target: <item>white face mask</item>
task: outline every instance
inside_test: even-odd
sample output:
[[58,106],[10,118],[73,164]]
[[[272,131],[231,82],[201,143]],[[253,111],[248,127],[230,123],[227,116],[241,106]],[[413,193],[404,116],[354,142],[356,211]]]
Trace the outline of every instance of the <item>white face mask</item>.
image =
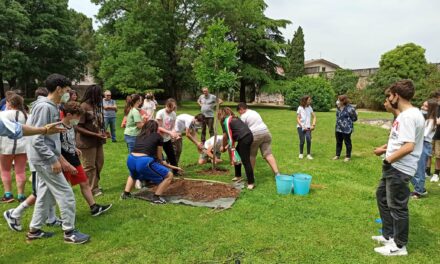
[[77,119],[71,119],[70,121],[70,125],[73,126],[77,126],[79,122],[79,120]]
[[61,98],[61,102],[63,103],[67,103],[69,101],[70,97],[70,93],[67,92],[63,94]]

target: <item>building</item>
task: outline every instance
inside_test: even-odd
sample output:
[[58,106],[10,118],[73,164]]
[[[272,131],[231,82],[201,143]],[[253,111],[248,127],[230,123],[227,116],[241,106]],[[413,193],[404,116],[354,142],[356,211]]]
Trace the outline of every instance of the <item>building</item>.
[[341,68],[340,66],[324,59],[311,59],[313,60],[309,60],[305,61],[304,66],[306,75],[317,76],[322,73],[333,72]]

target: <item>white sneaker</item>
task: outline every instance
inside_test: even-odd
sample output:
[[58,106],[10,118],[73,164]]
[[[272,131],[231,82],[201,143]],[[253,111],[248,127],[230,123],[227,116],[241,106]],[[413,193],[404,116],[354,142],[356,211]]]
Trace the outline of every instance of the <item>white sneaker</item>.
[[381,247],[377,247],[373,250],[376,252],[382,255],[387,256],[404,256],[408,255],[408,253],[405,245],[401,248],[398,248],[395,243],[393,243]]
[[378,236],[374,236],[370,237],[373,238],[371,239],[377,242],[382,244],[383,245],[393,244],[394,243],[394,239],[392,238],[387,239],[382,235]]
[[304,155],[303,154],[299,154],[299,159],[303,159]]
[[12,214],[14,210],[15,209],[10,209],[6,211],[5,211],[3,215],[10,229],[14,231],[22,231],[22,228],[21,223],[19,218],[14,218],[13,219]]
[[309,153],[307,156],[307,159],[312,160],[313,160],[313,158]]
[[435,174],[433,174],[431,179],[430,182],[438,182],[439,180],[439,175]]
[[141,189],[142,187],[141,181],[137,180],[135,182],[135,188],[137,189]]

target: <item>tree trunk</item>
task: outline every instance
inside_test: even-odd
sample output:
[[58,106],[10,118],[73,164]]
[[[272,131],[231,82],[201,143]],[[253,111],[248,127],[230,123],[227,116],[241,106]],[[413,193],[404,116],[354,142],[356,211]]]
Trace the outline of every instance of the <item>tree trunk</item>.
[[246,83],[242,78],[240,81],[240,102],[246,102]]
[[219,109],[219,91],[217,88],[216,95],[216,109],[214,117],[214,143],[212,165],[212,170],[214,171],[216,168],[216,157],[217,149],[216,151],[217,135],[217,126],[218,122],[217,120],[217,116]]

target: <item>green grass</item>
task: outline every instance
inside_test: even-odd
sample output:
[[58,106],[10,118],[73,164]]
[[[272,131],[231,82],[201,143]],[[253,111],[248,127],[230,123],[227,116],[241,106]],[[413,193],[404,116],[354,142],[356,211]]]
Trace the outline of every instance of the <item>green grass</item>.
[[[91,242],[80,246],[63,244],[61,230],[54,228],[46,228],[57,233],[54,238],[26,243],[24,233],[12,233],[4,221],[0,221],[0,263],[233,263],[237,258],[243,263],[381,263],[385,260],[390,263],[434,263],[438,257],[438,249],[440,245],[440,186],[427,182],[428,198],[410,201],[410,242],[408,246],[409,256],[397,258],[384,258],[374,253],[373,249],[376,245],[369,237],[378,233],[379,225],[374,222],[378,215],[374,193],[381,173],[381,160],[372,153],[373,147],[386,143],[388,132],[383,129],[356,123],[353,138],[353,155],[351,163],[332,161],[335,149],[334,129],[335,113],[317,113],[317,126],[312,139],[312,152],[314,160],[298,160],[298,138],[295,126],[295,112],[285,109],[257,108],[271,131],[273,138],[272,149],[282,173],[306,172],[313,176],[313,183],[323,185],[325,189],[312,190],[310,195],[303,197],[291,195],[287,196],[277,195],[273,175],[265,161],[258,157],[255,173],[257,188],[253,191],[243,191],[232,209],[219,212],[210,209],[175,205],[156,206],[140,200],[118,200],[128,174],[125,163],[127,153],[122,129],[118,129],[118,143],[108,143],[105,147],[105,162],[101,182],[105,194],[97,199],[97,203],[114,203],[113,208],[105,215],[92,218],[77,186],[75,190],[77,205],[77,228],[93,237]],[[201,176],[194,173],[202,168],[193,166],[198,156],[194,146],[184,139],[184,149],[181,160],[182,167],[187,167],[186,176],[219,180],[227,182],[233,177],[233,170],[226,176]],[[392,118],[387,113],[359,112],[359,119],[382,118]],[[195,114],[198,110],[195,104],[185,104],[177,112]],[[32,210],[28,210],[22,222],[25,229],[29,224]],[[18,204],[14,204],[0,204],[1,212]]]

